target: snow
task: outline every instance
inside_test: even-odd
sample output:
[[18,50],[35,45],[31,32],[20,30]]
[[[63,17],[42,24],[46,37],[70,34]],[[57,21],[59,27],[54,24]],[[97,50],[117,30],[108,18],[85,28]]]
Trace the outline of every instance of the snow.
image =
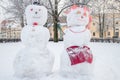
[[14,61],[14,67],[13,65],[15,72],[15,77],[19,78],[26,80],[26,79],[28,80],[32,78],[37,79],[41,78],[42,75],[42,77],[48,75],[52,72],[52,71],[54,59],[53,55],[47,50],[47,45],[49,41],[50,36],[49,32],[50,31],[46,28],[42,26],[46,23],[47,17],[47,9],[43,6],[34,5],[30,5],[26,7],[25,12],[27,24],[22,30],[21,35],[21,40],[24,45],[25,45],[25,47],[19,51]]
[[48,15],[47,17],[47,10],[44,6],[32,5],[28,5],[25,10],[26,20],[27,21],[27,25],[33,26],[33,23],[37,23],[37,25],[42,26],[46,23]]
[[18,51],[24,46],[19,43],[15,44],[16,43],[4,43],[6,44],[0,43],[0,79],[3,80],[10,80],[11,79],[12,80],[13,72],[14,74],[13,69],[13,61],[15,57],[15,56],[18,52]]
[[120,54],[119,55],[120,51],[119,49],[120,45],[118,44],[114,44],[112,43],[108,44],[110,43],[105,43],[99,44],[101,43],[96,43],[95,45],[95,43],[91,45],[91,47],[93,51],[95,59],[95,66],[94,70],[95,76],[95,80],[119,80],[120,78],[120,73],[119,75],[120,70],[119,68],[120,66],[119,61],[120,63],[120,58],[119,60]]
[[91,37],[90,32],[87,26],[88,24],[89,26],[90,21],[89,17],[90,19],[89,9],[88,11],[87,7],[83,7],[81,6],[79,7],[75,5],[74,4],[71,8],[71,10],[67,15],[67,26],[69,26],[69,28],[68,28],[64,31],[65,35],[63,36],[65,48],[66,49],[62,52],[65,53],[61,55],[61,64],[60,73],[63,78],[66,78],[70,80],[74,80],[75,76],[77,78],[75,79],[88,80],[92,80],[93,67],[94,65],[92,59],[93,61],[91,49],[89,49],[89,45],[90,39]]
[[[119,47],[120,49],[120,44],[116,43],[90,43],[90,46],[94,55],[95,60],[94,61],[95,64],[94,69],[94,80],[120,80],[120,68],[119,70],[120,64],[120,51]],[[20,50],[25,47],[23,45],[20,41],[19,43],[0,43],[0,80],[14,80],[13,75],[14,72],[13,67],[13,62],[16,55],[19,51]],[[52,53],[55,55],[55,60],[54,65],[53,72],[57,72],[59,70],[60,66],[60,56],[62,52],[64,47],[63,42],[56,43],[50,42],[49,41],[48,48],[51,52]],[[52,76],[55,77],[55,75]]]

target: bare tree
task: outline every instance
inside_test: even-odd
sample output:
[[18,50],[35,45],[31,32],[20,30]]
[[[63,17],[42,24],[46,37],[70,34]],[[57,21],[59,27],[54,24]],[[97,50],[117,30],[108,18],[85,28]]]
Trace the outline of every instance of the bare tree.
[[92,15],[97,15],[99,18],[99,31],[100,35],[99,33],[100,38],[103,38],[104,36],[104,31],[106,31],[106,29],[109,29],[105,27],[111,26],[110,24],[112,23],[112,26],[114,28],[115,28],[115,24],[114,26],[115,21],[115,17],[114,16],[116,15],[113,15],[113,20],[109,18],[110,19],[106,18],[106,15],[111,14],[113,14],[113,12],[116,8],[116,11],[120,5],[119,4],[117,1],[117,0],[110,1],[108,0],[95,0],[93,1],[94,0],[90,1],[90,2],[89,6],[90,5],[92,9]]
[[31,4],[31,0],[9,0],[9,2],[5,2],[4,0],[4,3],[9,3],[9,5],[5,5],[4,7],[4,5],[0,5],[5,11],[5,14],[9,14],[12,15],[7,18],[9,19],[14,19],[20,21],[22,27],[24,27],[24,13],[25,7],[29,4]]
[[12,18],[19,19],[20,22],[21,20],[21,25],[23,28],[24,24],[24,11],[25,7],[29,4],[32,4],[33,1],[37,1],[41,4],[39,5],[44,5],[48,10],[49,15],[52,17],[54,25],[54,42],[58,42],[58,34],[57,25],[59,22],[59,17],[62,12],[67,8],[75,4],[78,5],[86,5],[88,4],[90,0],[65,0],[67,1],[61,0],[9,0],[9,1],[11,5],[6,7],[4,6],[0,6],[6,10],[6,13],[11,13],[13,15]]
[[[64,2],[62,1],[64,0],[47,0],[45,1],[41,1],[41,5],[42,5],[46,6],[47,10],[48,8],[48,13],[52,16],[54,25],[54,42],[58,42],[58,34],[57,25],[59,22],[59,17],[62,12],[67,8],[75,4],[78,5],[87,5],[90,0],[68,0],[64,1]],[[58,5],[61,5],[61,4],[59,3],[63,2],[61,7]],[[47,3],[44,2],[49,2]],[[46,4],[47,4],[48,5],[46,5]]]
[[91,7],[92,11],[92,15],[95,16],[95,14],[98,18],[98,20],[99,24],[98,22],[99,26],[99,34],[100,38],[103,38],[103,27],[102,22],[104,21],[103,17],[104,19],[103,14],[103,10],[104,12],[103,8],[104,10],[103,5],[104,4],[105,5],[103,0],[102,1],[98,0],[93,1],[95,0],[90,1],[90,4],[89,4]]
[[120,0],[115,0],[114,3],[116,5],[113,5],[113,9],[118,10],[120,13]]

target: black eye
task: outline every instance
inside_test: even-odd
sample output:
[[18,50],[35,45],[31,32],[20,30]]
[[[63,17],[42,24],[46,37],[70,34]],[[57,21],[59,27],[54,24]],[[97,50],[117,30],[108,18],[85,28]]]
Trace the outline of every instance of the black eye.
[[84,18],[82,15],[81,18]]
[[33,11],[33,9],[30,9],[30,11]]

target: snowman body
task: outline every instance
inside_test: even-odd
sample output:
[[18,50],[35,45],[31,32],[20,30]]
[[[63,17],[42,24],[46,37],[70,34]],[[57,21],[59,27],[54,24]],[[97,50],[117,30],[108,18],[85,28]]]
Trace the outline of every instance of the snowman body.
[[87,28],[86,26],[88,25],[89,21],[89,12],[85,9],[87,8],[81,7],[77,7],[73,9],[72,9],[67,16],[67,25],[70,26],[70,27],[65,30],[65,34],[63,38],[64,38],[64,51],[62,55],[61,56],[62,60],[61,58],[61,73],[63,76],[72,80],[74,78],[82,80],[91,80],[91,76],[93,72],[93,65],[92,60],[93,56],[89,47],[90,38],[91,38],[90,32]]
[[45,23],[47,19],[47,9],[45,7],[36,5],[30,5],[26,8],[25,12],[26,16],[27,24],[22,30],[21,35],[21,40],[22,42],[25,46],[16,56],[14,64],[15,74],[17,77],[22,78],[28,78],[28,80],[30,79],[34,79],[42,77],[47,75],[51,73],[52,69],[53,63],[54,58],[53,57],[47,49],[47,45],[50,37],[49,30],[46,28],[42,26],[45,24]]

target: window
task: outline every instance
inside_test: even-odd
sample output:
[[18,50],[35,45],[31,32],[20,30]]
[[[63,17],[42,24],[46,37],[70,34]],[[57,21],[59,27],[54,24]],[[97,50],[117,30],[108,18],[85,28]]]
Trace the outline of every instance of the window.
[[120,30],[118,28],[115,30]]
[[95,36],[95,32],[93,32],[93,36]]
[[92,24],[95,25],[95,23]]
[[110,32],[108,32],[108,36],[110,36]]
[[118,24],[118,22],[115,23]]
[[3,39],[5,36],[6,35],[2,35]]
[[115,35],[118,36],[119,36],[119,32],[115,32]]

